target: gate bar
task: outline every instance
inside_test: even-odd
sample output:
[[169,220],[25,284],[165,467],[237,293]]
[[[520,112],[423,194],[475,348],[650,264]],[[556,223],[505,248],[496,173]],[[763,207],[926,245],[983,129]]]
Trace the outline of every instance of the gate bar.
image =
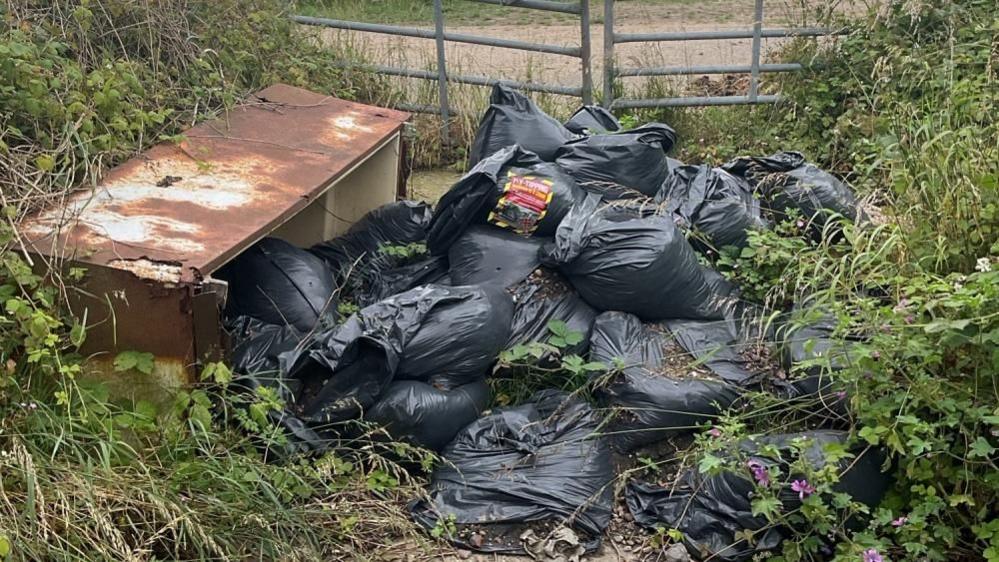
[[[349,21],[298,15],[292,15],[291,19],[300,24],[366,32],[371,32],[402,36],[432,39],[437,38],[434,31],[418,28]],[[569,56],[579,58],[582,56],[580,47],[565,47],[545,44],[456,33],[444,32],[443,36],[444,40],[449,41],[539,52]]]
[[620,99],[615,101],[611,107],[614,109],[656,108],[663,107],[739,105],[773,103],[780,101],[780,97],[776,95],[758,95],[754,100],[747,96],[718,96],[696,97],[663,98],[653,99]]
[[[445,78],[450,82],[484,86],[492,86],[496,84],[503,84],[516,89],[577,97],[581,97],[585,94],[582,88],[576,87],[562,86],[531,82],[523,82],[511,80],[493,78],[485,76],[451,74]],[[343,68],[372,71],[377,73],[389,75],[430,80],[439,80],[440,76],[436,72],[423,70],[357,63],[340,63],[335,66]]]
[[475,2],[498,5],[513,7],[519,7],[547,11],[574,14],[581,14],[581,4],[586,5],[589,0],[583,0],[579,3],[569,3],[545,0],[469,0]]
[[[665,32],[655,33],[613,33],[614,42],[618,43],[637,42],[661,42],[695,40],[742,39],[750,39],[754,37],[754,30],[724,30],[720,31]],[[834,29],[809,27],[807,28],[778,28],[761,30],[761,37],[768,38],[812,37],[830,35],[842,35],[848,32],[844,29]]]
[[[677,67],[639,67],[618,69],[616,75],[620,77],[655,76],[682,75],[709,74],[748,74],[752,72],[752,65],[707,65],[703,66]],[[759,64],[759,72],[789,72],[802,70],[803,66],[799,63],[781,63],[777,64]]]

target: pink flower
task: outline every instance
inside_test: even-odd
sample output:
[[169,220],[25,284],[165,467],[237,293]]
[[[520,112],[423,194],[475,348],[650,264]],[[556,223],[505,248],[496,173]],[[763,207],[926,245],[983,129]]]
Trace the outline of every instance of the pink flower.
[[837,399],[841,401],[845,399],[847,395],[846,391],[837,391],[835,394],[837,398]]
[[908,519],[906,516],[900,516],[900,517],[892,521],[891,524],[894,527],[900,527],[907,523]]
[[747,462],[747,465],[750,469],[754,478],[758,484],[764,487],[768,487],[770,484],[770,478],[766,467],[759,460],[752,459]]
[[707,434],[715,438],[719,438],[722,436],[722,432],[717,428],[713,428],[708,431],[707,430]]
[[808,496],[812,495],[816,490],[816,488],[808,483],[807,480],[794,480],[791,485],[791,489],[799,493],[799,499],[803,499]]
[[908,299],[902,298],[895,306],[893,309],[896,312],[902,312],[908,309],[909,303]]
[[883,562],[883,559],[876,549],[871,548],[864,551],[863,556],[863,562]]

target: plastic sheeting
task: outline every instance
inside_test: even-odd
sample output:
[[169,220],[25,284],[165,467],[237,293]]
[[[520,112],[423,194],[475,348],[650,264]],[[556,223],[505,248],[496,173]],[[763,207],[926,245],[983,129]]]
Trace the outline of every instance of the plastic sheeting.
[[601,106],[593,105],[584,105],[579,108],[564,125],[571,132],[577,134],[601,134],[620,131],[622,125],[611,112]]
[[[752,515],[752,500],[755,486],[747,465],[740,472],[728,471],[713,475],[703,474],[694,467],[683,473],[670,489],[631,481],[626,490],[626,499],[629,510],[640,525],[652,529],[659,527],[674,528],[683,533],[684,543],[691,555],[699,558],[731,562],[749,560],[757,553],[775,549],[788,535],[787,529],[770,525],[765,517]],[[785,513],[801,506],[799,494],[790,488],[791,481],[804,476],[788,473],[788,468],[796,453],[791,444],[797,440],[802,448],[805,461],[814,469],[820,469],[824,464],[823,446],[833,443],[846,445],[847,433],[832,431],[816,431],[805,433],[768,436],[740,443],[738,456],[775,474],[773,468],[780,467],[784,476],[770,485],[780,486],[779,497]],[[880,502],[889,484],[889,477],[880,471],[885,457],[878,449],[855,450],[856,457],[841,460],[837,466],[843,474],[834,489],[873,508]],[[777,447],[784,460],[765,456],[763,445]],[[752,546],[741,537],[746,530],[757,531]]]
[[637,191],[647,196],[655,196],[670,173],[666,154],[676,141],[676,134],[668,125],[651,123],[638,128],[611,134],[601,134],[584,137],[568,142],[557,152],[555,161],[583,187],[593,189],[589,184],[611,184]]
[[[568,345],[562,349],[562,353],[583,356],[587,353],[592,328],[597,312],[584,301],[572,287],[555,272],[546,268],[539,268],[524,281],[513,288],[512,293],[515,306],[511,332],[505,348],[536,342],[546,342],[553,335],[549,327],[552,321],[563,322],[568,331],[578,333],[581,341],[573,345]],[[549,353],[537,359],[542,364],[550,364],[555,359]]]
[[506,230],[487,225],[473,225],[449,248],[448,259],[450,266],[450,279],[453,285],[467,285],[480,284],[506,288],[521,282],[541,263],[537,253],[546,240],[541,238],[526,238]]
[[666,364],[677,362],[678,358],[665,356],[664,347],[673,337],[664,329],[645,325],[634,315],[618,312],[605,312],[595,319],[591,338],[590,360],[603,363],[616,371],[615,365],[622,365],[621,371],[601,376],[595,392],[602,406],[613,410],[614,418],[605,431],[610,435],[616,448],[627,451],[658,441],[676,432],[687,432],[708,422],[739,398],[739,389],[720,380],[686,376],[692,368],[685,369],[685,373],[666,373]]
[[[426,498],[411,503],[411,514],[419,524],[428,529],[434,528],[442,518],[452,518],[455,526],[480,525],[489,527],[551,520],[565,522],[585,537],[588,552],[596,549],[611,517],[614,473],[610,449],[605,440],[594,435],[600,419],[589,405],[580,399],[559,391],[542,391],[520,406],[499,409],[477,420],[462,430],[443,452],[444,461],[434,470]],[[489,552],[525,553],[522,548],[488,542],[473,545],[456,536],[450,540],[466,548]]]
[[493,87],[490,98],[490,105],[481,119],[469,153],[469,166],[471,167],[500,150],[518,144],[526,150],[536,154],[543,160],[552,161],[555,153],[562,144],[573,137],[572,133],[556,120],[544,112],[531,100],[523,94],[504,85],[498,84]]
[[313,336],[303,350],[281,355],[282,372],[302,386],[296,402],[302,419],[311,424],[328,424],[355,418],[374,404],[393,380],[411,379],[424,381],[447,390],[484,377],[509,335],[513,304],[505,293],[485,290],[479,287],[447,287],[430,285],[414,289],[364,308],[339,327]]
[[541,253],[542,263],[556,268],[564,274],[587,302],[598,310],[616,310],[634,313],[645,320],[659,320],[669,318],[721,318],[728,299],[714,290],[704,267],[700,265],[696,253],[670,218],[658,215],[644,216],[632,210],[608,206],[598,209],[599,199],[591,193],[583,205],[573,209],[560,226],[553,243],[545,245]]
[[779,219],[791,209],[796,209],[805,219],[810,221],[815,234],[821,233],[831,213],[837,213],[850,220],[858,220],[859,204],[851,188],[833,175],[806,161],[802,153],[786,151],[763,157],[740,157],[723,165],[723,169],[735,175],[748,179],[762,194],[770,211]]
[[586,195],[571,178],[555,164],[544,162],[537,155],[518,146],[510,146],[481,161],[444,194],[438,202],[429,228],[428,245],[434,255],[443,255],[471,224],[492,224],[524,235],[551,236],[570,209]]
[[719,249],[726,246],[744,247],[747,243],[747,232],[753,229],[764,229],[769,226],[761,216],[760,202],[754,197],[749,181],[736,177],[721,169],[703,166],[683,166],[676,169],[669,175],[656,199],[666,204],[666,210],[679,216],[695,233],[692,242],[695,247]]
[[392,438],[402,440],[437,451],[447,445],[461,429],[476,419],[488,406],[490,398],[490,388],[484,380],[478,380],[457,387],[449,391],[440,389],[419,381],[399,381],[391,383],[371,409],[364,413],[364,419],[382,425]]
[[[309,251],[323,259],[337,274],[341,279],[350,272],[362,276],[374,275],[401,265],[398,260],[382,251],[383,246],[401,246],[426,241],[431,215],[430,206],[425,203],[414,201],[397,201],[383,205],[363,216],[343,235],[312,246]],[[351,272],[352,267],[357,271]]]
[[337,308],[333,274],[323,261],[309,253],[277,238],[264,238],[234,259],[219,271],[217,276],[229,283],[228,299],[226,311],[228,317],[249,316],[270,324],[290,325],[303,332],[310,330],[318,325],[322,317],[331,317]]

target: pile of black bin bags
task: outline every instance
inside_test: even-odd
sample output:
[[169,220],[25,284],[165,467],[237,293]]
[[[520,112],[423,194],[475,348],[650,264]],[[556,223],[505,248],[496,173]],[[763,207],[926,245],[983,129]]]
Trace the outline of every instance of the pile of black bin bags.
[[[474,541],[461,532],[449,538],[459,546],[482,551],[524,553],[518,538],[524,526],[547,522],[576,533],[578,549],[595,550],[610,521],[616,477],[613,456],[704,427],[721,413],[742,407],[747,388],[822,403],[818,417],[833,426],[847,414],[842,392],[829,374],[849,364],[852,344],[834,336],[835,322],[803,304],[766,316],[698,255],[727,246],[744,246],[752,229],[764,229],[793,210],[811,222],[816,235],[858,215],[856,199],[847,185],[793,152],[738,158],[720,167],[688,166],[667,156],[677,137],[667,125],[652,123],[626,131],[606,109],[584,105],[563,126],[519,92],[496,85],[470,152],[470,169],[434,206],[405,200],[375,209],[340,236],[304,250],[272,237],[260,241],[218,274],[230,284],[226,318],[238,388],[251,392],[268,387],[283,401],[285,410],[268,414],[287,442],[271,458],[320,453],[362,431],[432,449],[442,455],[425,495],[411,504],[413,519],[430,530],[447,524],[496,531]],[[742,561],[778,545],[785,533],[750,513],[751,481],[743,474],[704,475],[695,470],[679,474],[671,489],[631,480],[625,488],[627,504],[639,525],[680,529],[692,557]],[[488,377],[510,375],[495,368],[501,350],[547,339],[553,321],[578,334],[562,352],[547,351],[538,361],[551,370],[568,353],[605,366],[592,374],[589,399],[549,389],[522,403],[493,410]],[[873,506],[885,488],[879,451],[870,450],[849,466],[841,490]],[[794,439],[846,442],[846,433],[819,430],[802,436],[771,436],[741,444],[733,455],[753,458],[767,466],[789,462],[789,457],[767,458],[756,451],[762,443],[784,448]],[[777,377],[748,358],[764,346],[787,377]],[[688,358],[701,375],[692,378],[670,354]],[[744,531],[767,528],[751,545],[737,541]],[[821,460],[812,448],[795,449]],[[781,497],[794,509],[796,496]]]

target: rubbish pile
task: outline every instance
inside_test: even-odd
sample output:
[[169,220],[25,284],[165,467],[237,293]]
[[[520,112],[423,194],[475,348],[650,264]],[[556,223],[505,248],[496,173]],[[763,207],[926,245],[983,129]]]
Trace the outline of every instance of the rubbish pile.
[[[231,263],[220,275],[231,284],[226,316],[239,388],[273,390],[285,407],[267,414],[288,443],[272,456],[324,452],[365,427],[440,453],[426,493],[410,505],[414,520],[466,549],[521,554],[544,560],[574,560],[598,548],[620,499],[640,527],[678,529],[693,559],[748,560],[759,552],[777,548],[788,531],[753,513],[754,472],[682,470],[669,483],[647,482],[625,469],[637,451],[701,433],[721,414],[746,408],[748,391],[773,392],[778,398],[818,400],[830,425],[806,434],[767,436],[746,440],[730,453],[732,463],[788,476],[803,458],[818,471],[826,443],[847,444],[846,433],[830,430],[848,412],[843,392],[813,360],[828,356],[832,371],[849,363],[850,344],[834,337],[831,319],[804,317],[805,303],[770,316],[740,297],[739,289],[710,267],[710,256],[725,246],[745,247],[750,230],[766,229],[790,213],[810,223],[813,236],[833,234],[840,220],[858,220],[857,201],[849,186],[792,152],[736,159],[720,167],[688,166],[667,156],[677,138],[672,128],[655,122],[626,131],[606,109],[585,105],[564,125],[542,112],[530,99],[507,87],[496,86],[470,152],[470,169],[434,206],[401,200],[370,212],[345,234],[305,250],[267,237]],[[580,392],[546,389],[519,403],[493,408],[490,378],[519,376],[517,371],[496,366],[501,351],[543,343],[532,356],[539,367],[557,375],[564,359],[585,363],[588,380]],[[867,449],[850,458],[839,491],[871,506],[886,489],[879,450]],[[800,494],[779,491],[785,509],[800,507]]]

